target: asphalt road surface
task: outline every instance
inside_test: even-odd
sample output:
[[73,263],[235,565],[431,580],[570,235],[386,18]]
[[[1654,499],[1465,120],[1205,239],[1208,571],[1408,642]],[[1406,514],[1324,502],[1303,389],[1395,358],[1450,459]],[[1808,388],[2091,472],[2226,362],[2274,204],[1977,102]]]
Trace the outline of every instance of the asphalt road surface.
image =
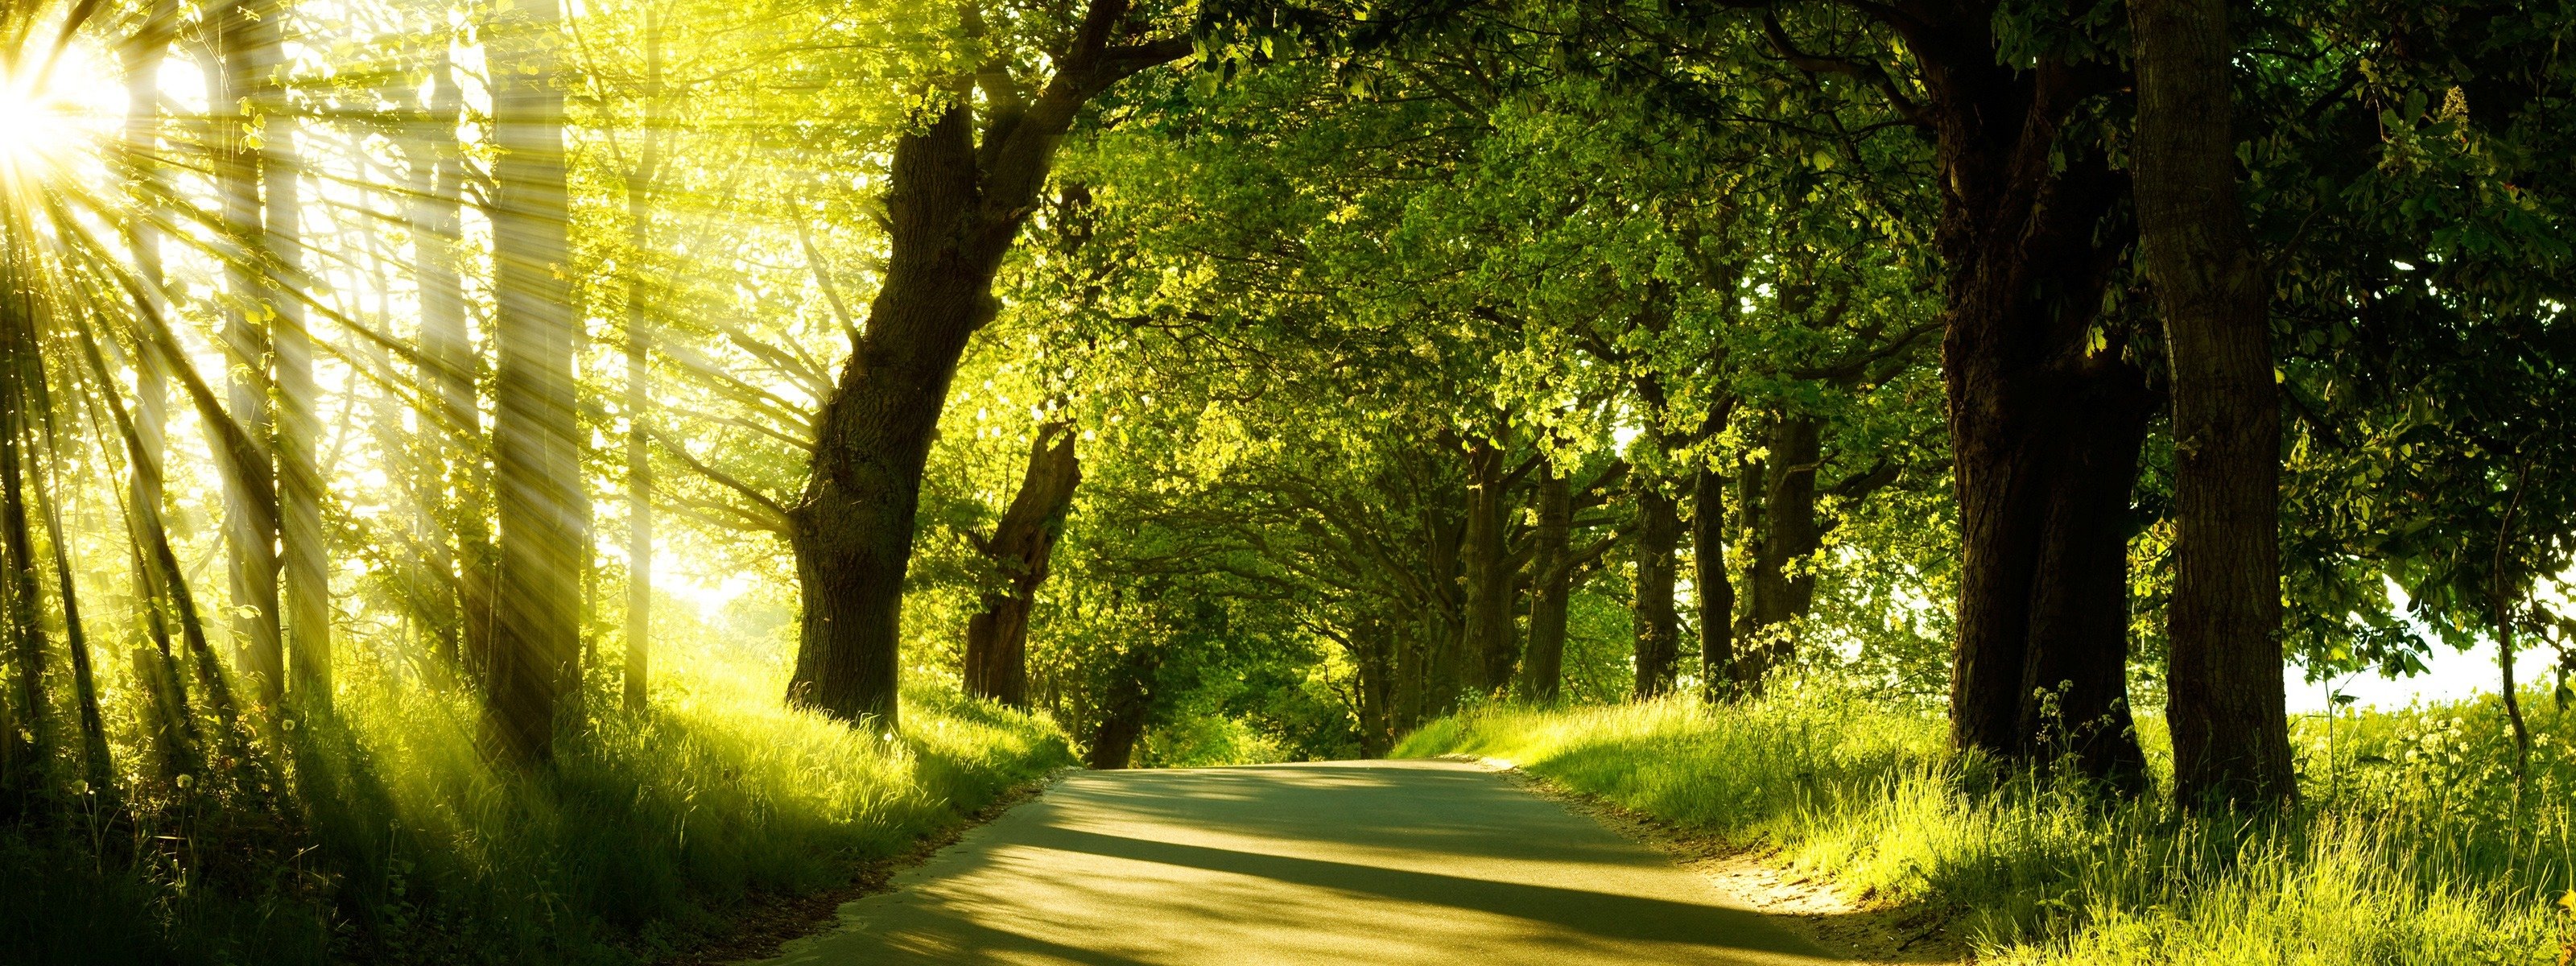
[[1651,850],[1473,764],[1444,761],[1387,761],[1078,773],[895,879],[893,890],[844,905],[839,927],[791,944],[776,964],[866,964],[1473,964],[1732,964],[1779,966],[1838,961],[1754,911],[1726,903],[1706,880]]

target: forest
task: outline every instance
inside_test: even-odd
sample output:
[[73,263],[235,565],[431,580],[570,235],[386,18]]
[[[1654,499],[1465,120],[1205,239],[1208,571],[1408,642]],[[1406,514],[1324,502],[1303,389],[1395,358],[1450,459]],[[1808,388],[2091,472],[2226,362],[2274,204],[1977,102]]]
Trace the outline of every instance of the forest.
[[[0,963],[706,963],[766,957],[917,853],[1071,773],[1462,756],[1713,841],[1942,938],[1932,962],[2563,964],[2576,952],[2576,420],[2576,5],[2470,0],[5,0],[0,34]],[[2472,667],[2474,697],[2369,705],[2353,682],[2425,680]]]

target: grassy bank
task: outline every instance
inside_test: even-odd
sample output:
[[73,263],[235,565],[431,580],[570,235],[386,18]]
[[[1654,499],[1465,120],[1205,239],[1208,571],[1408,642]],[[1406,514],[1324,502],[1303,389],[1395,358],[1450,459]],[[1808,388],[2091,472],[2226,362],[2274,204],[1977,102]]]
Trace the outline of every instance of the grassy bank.
[[1556,710],[1496,706],[1429,725],[1403,743],[1400,755],[1471,754],[1501,758],[1565,786],[1772,853],[1777,861],[1830,878],[1865,901],[1945,906],[1988,962],[2025,964],[2558,964],[2568,920],[2556,904],[2576,866],[2576,759],[2563,739],[2562,718],[2535,694],[2534,732],[2542,738],[2520,773],[2502,714],[2492,702],[2298,721],[2304,803],[2293,814],[2252,822],[2182,816],[2158,799],[2106,804],[2076,788],[2006,775],[1947,751],[1938,715],[1846,696],[1806,693],[1734,707],[1704,708],[1689,700]]
[[274,762],[165,786],[164,794],[122,810],[73,808],[74,818],[0,828],[0,961],[99,963],[639,963],[728,932],[728,912],[764,894],[797,893],[845,883],[861,862],[899,852],[914,839],[952,824],[1010,787],[1071,761],[1060,734],[1039,721],[926,688],[908,694],[906,735],[892,739],[780,707],[765,670],[736,681],[704,664],[674,678],[646,714],[596,711],[587,732],[566,740],[553,767],[533,774],[496,768],[476,749],[474,710],[464,697],[376,679],[344,683],[335,714],[310,714],[271,736]]

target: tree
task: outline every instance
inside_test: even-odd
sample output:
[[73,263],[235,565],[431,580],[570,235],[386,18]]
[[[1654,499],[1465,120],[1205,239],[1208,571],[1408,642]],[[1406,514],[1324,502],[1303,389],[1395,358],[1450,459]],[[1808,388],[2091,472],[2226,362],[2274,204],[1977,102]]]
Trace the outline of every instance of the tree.
[[[1059,44],[1024,53],[993,42],[990,59],[953,78],[922,85],[934,104],[921,127],[896,137],[885,203],[892,248],[884,279],[841,374],[816,416],[812,469],[805,490],[787,510],[788,531],[804,592],[800,644],[789,698],[845,720],[873,717],[884,727],[896,727],[902,581],[910,561],[921,474],[952,376],[969,337],[993,318],[992,281],[1043,187],[1059,144],[1085,104],[1124,78],[1188,54],[1186,40],[1152,38],[1122,0],[1090,0]],[[1013,59],[1024,54],[1053,68],[1042,86],[1023,79],[1036,67]],[[987,40],[980,16],[968,8],[966,36]]]
[[1042,424],[1031,441],[1025,474],[1013,500],[989,538],[974,537],[976,548],[997,570],[1003,587],[983,593],[981,610],[968,620],[964,653],[964,680],[967,692],[1017,707],[1027,707],[1027,641],[1030,617],[1038,587],[1048,578],[1050,560],[1082,475],[1075,448],[1078,432],[1069,422]]
[[2228,12],[2222,0],[2134,0],[2131,7],[2138,103],[2134,193],[2144,260],[2163,316],[2172,382],[2175,489],[2174,587],[2169,605],[2169,708],[2175,753],[2175,795],[2186,804],[2215,799],[2265,804],[2292,796],[2296,788],[2284,710],[2278,545],[2279,414],[2269,342],[2269,290],[2236,196],[2236,147],[2230,131]]
[[498,346],[493,461],[497,497],[499,566],[487,698],[494,729],[502,746],[522,761],[543,762],[552,757],[559,701],[577,683],[583,572],[589,551],[588,498],[581,479],[581,453],[573,359],[580,323],[571,303],[569,217],[563,135],[565,94],[560,86],[561,7],[552,0],[517,3],[494,16],[492,45],[494,176],[495,340]]

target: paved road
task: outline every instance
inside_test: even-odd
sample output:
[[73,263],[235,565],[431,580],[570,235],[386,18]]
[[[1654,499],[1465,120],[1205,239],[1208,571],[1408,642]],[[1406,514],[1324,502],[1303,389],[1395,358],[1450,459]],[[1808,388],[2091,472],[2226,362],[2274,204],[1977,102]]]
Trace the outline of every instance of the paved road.
[[1465,762],[1403,761],[1078,774],[897,878],[894,890],[845,905],[838,929],[792,944],[777,964],[1375,964],[1462,963],[1475,965],[1633,963],[1782,966],[1836,961],[1756,913],[1726,904],[1703,878],[1583,817]]

